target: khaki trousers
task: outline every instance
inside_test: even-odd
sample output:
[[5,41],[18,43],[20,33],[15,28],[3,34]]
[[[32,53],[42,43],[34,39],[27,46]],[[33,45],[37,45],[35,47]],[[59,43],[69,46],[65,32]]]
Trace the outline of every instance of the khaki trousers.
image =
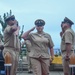
[[[62,52],[62,61],[63,65],[62,63],[63,67],[64,75],[70,75],[70,66],[69,68],[70,61],[66,61],[65,58],[66,54],[66,50],[65,52]],[[73,52],[72,50],[69,54],[69,58]]]
[[34,75],[49,75],[49,67],[50,59],[48,58],[31,58],[31,62]]
[[8,49],[10,50],[4,49],[3,51],[3,55],[5,58],[5,55],[8,51],[11,55],[11,57],[12,61],[11,59],[12,67],[11,65],[10,75],[16,75],[17,66],[18,66],[19,55],[19,51],[12,50]]

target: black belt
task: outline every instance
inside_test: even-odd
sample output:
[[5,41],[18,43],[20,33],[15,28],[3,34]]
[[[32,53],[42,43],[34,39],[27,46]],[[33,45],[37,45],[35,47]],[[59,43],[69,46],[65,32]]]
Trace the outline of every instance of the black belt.
[[[61,52],[66,52],[66,50],[62,50]],[[73,51],[72,49],[71,51]]]

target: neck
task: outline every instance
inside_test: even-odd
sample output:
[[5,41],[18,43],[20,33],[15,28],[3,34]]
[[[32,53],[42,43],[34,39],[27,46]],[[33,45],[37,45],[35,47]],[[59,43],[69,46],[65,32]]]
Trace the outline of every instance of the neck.
[[39,34],[42,34],[44,32],[42,31],[38,31]]

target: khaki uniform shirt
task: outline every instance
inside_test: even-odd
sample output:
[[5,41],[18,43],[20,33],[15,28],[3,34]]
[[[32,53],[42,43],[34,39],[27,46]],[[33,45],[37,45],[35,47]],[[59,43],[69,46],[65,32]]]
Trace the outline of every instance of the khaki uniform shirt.
[[13,33],[11,31],[11,26],[7,25],[7,26],[4,31],[4,49],[9,49],[10,47],[10,49],[19,51],[20,49],[20,41],[18,37],[19,36],[17,36]]
[[39,57],[46,58],[50,58],[49,51],[48,53],[48,48],[55,46],[54,45],[50,35],[44,32],[43,31],[42,35],[41,35],[37,33],[33,33],[29,34],[28,39],[29,41],[30,39],[31,45],[31,49],[29,50],[31,50],[29,54],[30,57],[39,58]]
[[31,44],[30,40],[26,40],[25,42],[27,49],[28,52],[32,51],[31,50]]
[[66,50],[66,43],[70,43],[71,45],[71,50],[74,50],[75,42],[75,34],[73,30],[69,28],[69,29],[66,30],[62,36],[61,41],[61,48],[62,52],[64,50]]

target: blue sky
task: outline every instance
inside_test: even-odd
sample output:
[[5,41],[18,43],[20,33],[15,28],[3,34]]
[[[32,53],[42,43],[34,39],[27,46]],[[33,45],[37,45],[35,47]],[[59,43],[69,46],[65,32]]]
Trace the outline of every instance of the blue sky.
[[[24,25],[24,32],[31,28],[35,26],[34,23],[35,20],[37,19],[41,19],[45,20],[46,24],[44,28],[44,31],[50,34],[54,43],[55,47],[56,48],[60,48],[60,45],[61,39],[59,35],[59,34],[61,30],[61,29],[60,25],[63,20],[65,16],[69,18],[74,22],[75,22],[75,8],[74,10],[75,4],[75,0],[0,0],[0,15],[4,16],[3,15],[3,13],[9,12],[10,8],[12,11],[12,15],[13,13],[16,17],[16,18],[19,22],[20,27],[22,30],[22,25]],[[74,29],[75,32],[75,26],[73,24],[72,28]],[[1,27],[0,25],[0,29],[1,31]]]

